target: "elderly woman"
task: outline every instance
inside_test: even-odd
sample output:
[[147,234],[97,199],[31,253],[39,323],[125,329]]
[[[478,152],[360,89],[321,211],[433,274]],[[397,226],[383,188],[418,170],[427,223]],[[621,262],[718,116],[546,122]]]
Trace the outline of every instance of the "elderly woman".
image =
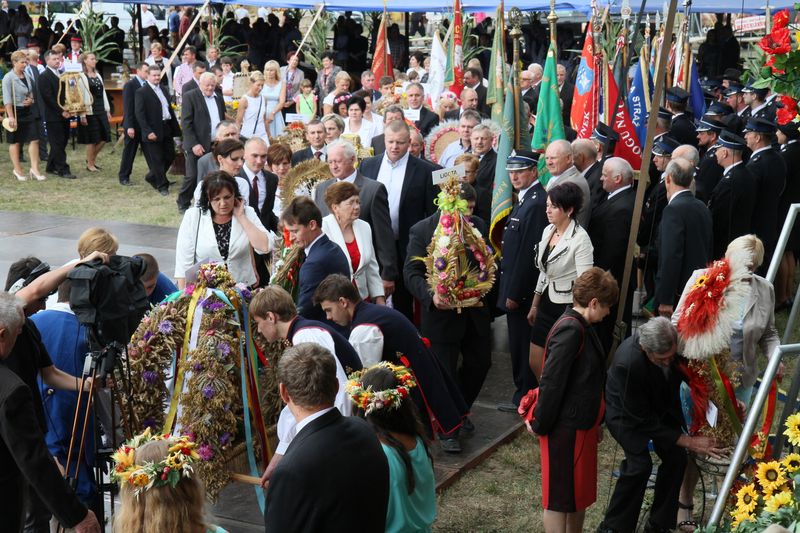
[[[736,365],[740,378],[734,389],[735,396],[744,410],[748,408],[759,371],[758,366],[758,347],[766,357],[772,356],[774,350],[780,343],[774,319],[775,294],[773,286],[769,281],[755,273],[762,264],[764,257],[764,247],[762,241],[756,236],[751,234],[738,237],[731,242],[726,249],[725,258],[744,257],[750,276],[739,282],[749,284],[749,295],[738,314],[739,318],[734,321],[730,343],[730,354]],[[679,529],[686,527],[698,527],[692,516],[694,489],[698,479],[698,471],[693,461],[689,461],[681,488],[678,517]],[[705,273],[707,269],[699,269],[693,273],[686,284],[678,304],[672,316],[672,323],[676,325],[683,311],[687,295],[695,284],[698,277]],[[692,411],[686,409],[686,404],[692,402],[688,397],[688,388],[682,388],[681,393],[685,414]],[[784,372],[782,365],[778,373]]]
[[186,273],[193,265],[202,260],[221,261],[225,262],[235,282],[251,286],[255,285],[258,281],[253,265],[251,246],[258,254],[265,254],[271,250],[271,239],[252,207],[246,206],[234,178],[222,170],[207,175],[203,180],[199,205],[188,209],[185,214],[179,229],[176,248],[175,277],[180,288],[184,288]]
[[339,246],[348,258],[351,269],[351,275],[359,291],[361,297],[382,305],[385,304],[383,283],[380,277],[377,259],[373,245],[371,228],[367,222],[359,219],[360,209],[359,188],[353,184],[346,181],[339,181],[328,188],[325,194],[325,201],[331,213],[324,217],[322,223],[322,230],[331,240]]
[[94,52],[86,52],[81,55],[84,70],[81,76],[81,80],[86,96],[91,95],[91,105],[88,107],[84,123],[83,117],[78,128],[78,143],[86,145],[86,167],[89,172],[98,172],[102,169],[96,166],[96,159],[105,144],[111,141],[110,114],[110,106],[101,76],[97,69],[97,58]]
[[[9,144],[9,153],[13,166],[13,173],[15,178],[20,181],[24,181],[28,179],[45,180],[46,176],[41,173],[39,167],[39,146],[37,125],[38,113],[35,104],[33,78],[24,71],[28,63],[26,53],[20,50],[11,54],[12,70],[2,78],[3,100],[6,116],[10,125],[16,131],[7,131],[7,140]],[[29,143],[28,151],[32,169],[26,173],[21,166],[20,156],[23,143]]]
[[555,187],[549,191],[546,206],[546,213],[549,224],[544,230],[536,251],[536,265],[540,272],[528,320],[532,326],[530,360],[531,369],[537,377],[541,376],[545,344],[551,328],[564,309],[573,299],[572,291],[576,278],[593,266],[593,247],[587,232],[574,220],[584,201],[580,189],[575,183],[565,183]]
[[267,168],[278,177],[278,184],[275,195],[275,200],[273,208],[273,212],[279,220],[282,214],[281,191],[286,177],[291,167],[291,163],[292,151],[286,144],[272,144],[267,151]]
[[323,114],[333,113],[337,112],[335,105],[335,100],[337,96],[348,94],[350,89],[351,81],[352,81],[350,76],[347,72],[339,71],[335,78],[335,87],[333,91],[329,92],[323,100]]
[[[618,299],[618,285],[612,274],[597,267],[591,267],[570,284],[572,307],[564,312],[554,325],[547,339],[547,358],[538,389],[538,400],[533,410],[533,419],[527,415],[525,419],[529,432],[539,434],[542,460],[542,503],[544,510],[544,528],[546,532],[582,532],[585,510],[596,501],[597,483],[597,446],[603,435],[599,427],[604,415],[605,352],[592,324],[600,323]],[[523,406],[530,397],[530,393],[522,401]]]
[[364,99],[358,96],[351,96],[347,101],[347,117],[345,120],[345,134],[355,134],[359,136],[362,147],[371,147],[372,139],[377,133],[374,123],[364,117],[364,113],[366,109],[366,103]]
[[301,93],[301,86],[304,79],[304,72],[299,68],[300,56],[297,51],[289,51],[287,54],[287,65],[281,67],[280,72],[281,78],[286,88],[286,100],[283,110],[284,114],[297,112],[296,108],[295,97]]
[[[233,177],[237,184],[239,192],[247,206],[249,195],[249,184],[247,180],[239,176],[244,160],[244,145],[237,139],[224,139],[214,144],[212,153],[217,165],[217,169],[220,170]],[[197,204],[201,198],[202,194],[202,181],[205,176],[200,176],[200,183],[198,183],[193,196],[194,203]]]

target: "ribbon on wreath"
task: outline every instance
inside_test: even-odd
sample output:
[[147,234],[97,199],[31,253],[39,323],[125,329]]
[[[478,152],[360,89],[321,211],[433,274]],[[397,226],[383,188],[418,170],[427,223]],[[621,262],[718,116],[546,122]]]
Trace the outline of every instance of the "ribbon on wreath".
[[[175,363],[176,375],[172,395],[162,431],[163,434],[172,433],[179,405],[179,400],[183,387],[186,371],[186,366],[184,363],[184,359],[190,348],[190,344],[194,327],[195,313],[200,297],[206,290],[198,286],[193,292],[188,308],[184,338],[180,351],[176,354]],[[198,322],[202,314],[202,310],[198,317]]]
[[742,424],[741,426],[742,415],[735,396],[734,389],[727,375],[718,368],[715,356],[709,359],[711,371],[710,375],[715,386],[722,404],[721,406],[728,416],[733,429],[737,435],[742,433]]
[[750,451],[752,456],[758,458],[769,457],[772,453],[769,441],[770,431],[774,417],[777,401],[777,385],[774,379],[770,385],[766,403],[761,413],[761,417],[760,430],[753,435],[750,442]]

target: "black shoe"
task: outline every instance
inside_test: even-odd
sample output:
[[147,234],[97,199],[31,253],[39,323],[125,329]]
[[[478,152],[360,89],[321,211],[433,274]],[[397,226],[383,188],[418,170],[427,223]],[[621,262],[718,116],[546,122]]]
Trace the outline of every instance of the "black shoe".
[[160,195],[164,196],[168,196],[169,194],[169,190],[166,188],[162,189],[159,189],[158,191]]
[[446,438],[440,438],[440,442],[441,448],[444,452],[454,454],[461,453],[462,449],[459,441],[457,438],[450,437]]
[[502,412],[511,412],[516,413],[518,408],[514,403],[510,402],[502,402],[497,405],[497,409]]
[[596,533],[619,533],[615,530],[607,527],[601,523],[598,527],[596,531]]
[[467,433],[471,434],[475,432],[475,427],[473,423],[469,417],[465,417],[463,421],[461,428],[462,429]]
[[131,181],[127,179],[125,180],[120,180],[120,185],[126,186],[130,186],[134,185],[130,182]]
[[68,179],[77,179],[77,176],[73,175],[71,172],[67,171],[60,174],[59,174],[61,178]]

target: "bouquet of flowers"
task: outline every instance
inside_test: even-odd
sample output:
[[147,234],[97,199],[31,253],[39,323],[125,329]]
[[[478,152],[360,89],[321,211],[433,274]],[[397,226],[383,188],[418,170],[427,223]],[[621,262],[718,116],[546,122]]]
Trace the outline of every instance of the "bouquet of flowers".
[[[798,113],[798,100],[800,100],[800,25],[790,23],[790,14],[787,8],[773,15],[771,32],[763,37],[758,44],[764,53],[763,60],[763,66],[753,72],[754,86],[758,88],[770,88],[774,91],[781,94],[780,100],[783,106],[777,113],[778,124],[784,125],[794,120]],[[798,3],[794,8],[798,10]]]

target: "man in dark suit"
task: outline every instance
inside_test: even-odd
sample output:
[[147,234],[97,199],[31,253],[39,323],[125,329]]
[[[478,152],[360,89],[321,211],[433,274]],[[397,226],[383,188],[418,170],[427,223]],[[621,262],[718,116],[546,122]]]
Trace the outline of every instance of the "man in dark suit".
[[477,109],[482,115],[489,116],[491,111],[486,102],[486,88],[482,85],[483,73],[479,68],[472,67],[465,70],[464,75],[464,80],[465,88],[469,88],[475,91],[478,97]]
[[134,159],[141,143],[141,130],[136,119],[135,106],[135,94],[146,82],[149,72],[149,65],[143,62],[138,64],[136,74],[123,86],[123,120],[122,124],[124,132],[124,147],[119,172],[119,183],[126,186],[131,185],[130,178],[133,166]]
[[655,284],[655,306],[661,316],[671,317],[683,289],[692,272],[707,265],[712,258],[713,239],[711,213],[703,202],[692,196],[690,189],[694,169],[690,162],[683,159],[675,159],[668,164],[665,173],[665,181],[668,203],[663,212],[659,234],[659,262]]
[[[410,227],[435,212],[434,202],[439,188],[433,185],[431,173],[436,168],[432,164],[409,155],[410,134],[408,126],[403,121],[393,121],[387,125],[384,131],[386,142],[386,151],[383,156],[375,156],[362,161],[358,171],[366,177],[376,180],[384,185],[387,190],[390,217],[397,253],[396,272],[400,273],[405,262]],[[413,321],[412,298],[405,288],[402,276],[398,275],[394,289],[393,306]],[[384,283],[386,290],[391,291],[392,287]]]
[[[427,278],[427,271],[424,263],[414,258],[427,256],[427,250],[439,221],[441,213],[437,213],[415,224],[411,229],[408,251],[404,272],[404,279],[409,291],[421,304],[421,334],[431,342],[431,349],[440,359],[453,380],[457,382],[468,408],[472,406],[480,391],[491,364],[490,326],[492,317],[485,298],[482,306],[467,308],[458,312],[431,290]],[[471,206],[475,206],[476,192],[469,184],[461,184],[461,197]],[[470,216],[471,221],[484,237],[487,232],[486,224],[478,217]],[[475,258],[470,253],[469,260],[472,266],[477,269]],[[466,418],[464,425],[467,431],[472,424]],[[459,370],[459,354],[463,362]]]
[[573,98],[575,89],[574,85],[567,80],[567,74],[566,67],[561,64],[557,64],[557,78],[560,98],[562,103],[562,113],[563,123],[568,126],[570,123],[570,117]]
[[584,175],[590,188],[591,204],[592,210],[606,199],[607,194],[603,188],[601,178],[603,164],[608,158],[613,156],[619,136],[611,127],[602,122],[598,122],[592,133],[591,139],[595,146],[598,155],[597,159],[599,163],[596,167],[592,167],[593,171]]
[[424,89],[421,84],[416,83],[410,83],[406,89],[406,93],[408,105],[408,113],[419,111],[419,117],[414,120],[414,124],[423,136],[427,136],[431,129],[439,124],[439,116],[435,113],[423,105],[424,101]]
[[[100,526],[93,512],[83,505],[61,475],[45,443],[44,435],[35,411],[31,390],[17,374],[4,364],[0,362],[0,514],[3,518],[4,531],[16,532],[22,530],[26,507],[25,502],[26,485],[34,490],[37,496],[65,527],[81,532],[101,532]],[[0,298],[0,361],[4,361],[11,353],[24,326],[24,316],[20,299],[9,293],[1,293]]]
[[[592,212],[588,232],[594,247],[594,265],[610,272],[621,285],[624,272],[628,241],[635,200],[635,192],[632,187],[633,171],[628,161],[618,157],[613,157],[606,160],[603,166],[602,177],[603,188],[608,194],[607,199],[598,206],[597,210]],[[607,352],[611,345],[613,332],[617,312],[617,306],[613,306],[609,315],[595,328]]]
[[191,199],[197,185],[197,160],[210,150],[212,137],[218,123],[225,119],[225,107],[223,98],[215,94],[216,78],[212,73],[203,73],[200,78],[199,90],[184,92],[182,98],[181,121],[183,137],[182,143],[186,157],[186,173],[177,200],[178,208],[185,211],[191,204]]
[[729,243],[735,238],[751,232],[753,215],[758,195],[758,187],[754,177],[742,162],[742,154],[746,147],[746,140],[724,129],[720,136],[715,154],[719,165],[724,169],[722,178],[713,191],[708,206],[711,212],[713,225],[713,258],[717,259],[723,257]]
[[689,93],[680,87],[673,87],[666,90],[666,106],[673,114],[669,135],[681,144],[688,144],[697,147],[698,141],[695,127],[692,121],[686,113],[687,105],[689,97]]
[[309,146],[293,153],[291,162],[293,167],[305,161],[315,158],[324,162],[327,160],[327,148],[325,142],[325,131],[324,126],[318,118],[313,118],[306,126],[306,138],[309,143]]
[[660,460],[649,518],[644,531],[669,531],[675,528],[678,509],[678,497],[687,459],[687,449],[697,454],[717,456],[722,452],[712,437],[683,434],[684,421],[680,402],[680,387],[683,377],[675,358],[677,346],[677,333],[667,317],[656,317],[641,326],[640,331],[622,342],[618,348],[608,372],[605,393],[606,407],[605,422],[611,434],[624,450],[625,456],[613,494],[598,533],[626,532],[635,530],[653,465],[648,445],[651,441]]
[[696,189],[695,194],[696,198],[705,203],[710,199],[712,192],[722,177],[723,170],[717,162],[715,154],[717,141],[724,125],[707,114],[697,125],[697,133],[699,148],[703,150],[695,178]]
[[459,120],[466,110],[472,110],[479,113],[480,119],[489,118],[478,111],[478,98],[477,93],[475,90],[468,88],[464,88],[460,96],[461,106],[457,109],[446,112],[444,116],[445,120]]
[[506,313],[509,343],[515,389],[511,404],[502,403],[497,408],[507,411],[515,411],[520,399],[538,383],[529,365],[531,327],[527,318],[532,303],[538,272],[535,263],[535,249],[541,238],[544,229],[548,224],[546,213],[547,192],[538,180],[537,165],[539,154],[526,150],[519,150],[508,158],[505,163],[512,185],[519,197],[508,217],[503,235],[497,306]]
[[767,121],[774,122],[776,117],[775,107],[769,105],[766,100],[769,90],[766,88],[754,88],[751,82],[741,89],[744,101],[749,107],[749,116],[746,118],[755,118],[762,119]]
[[47,138],[45,127],[45,107],[39,89],[40,77],[44,69],[40,73],[39,56],[39,48],[32,41],[27,52],[29,65],[25,67],[25,72],[29,74],[33,80],[33,85],[32,89],[34,96],[36,108],[38,112],[38,118],[36,119],[37,135],[39,142],[39,157],[40,161],[45,161],[48,159]]
[[576,168],[586,180],[589,187],[591,204],[592,210],[598,204],[605,199],[605,192],[602,188],[602,184],[600,178],[602,171],[602,162],[597,159],[598,154],[595,143],[590,139],[577,139],[572,142],[573,163]]
[[490,128],[484,124],[478,124],[472,128],[470,136],[470,150],[473,155],[477,156],[480,160],[475,179],[475,187],[477,198],[474,214],[488,224],[490,223],[492,194],[495,175],[495,169],[497,162],[497,154],[492,147],[493,135]]
[[[273,210],[279,178],[274,174],[265,169],[268,147],[265,141],[258,137],[253,137],[245,143],[244,156],[245,161],[238,176],[248,181],[250,189],[248,205],[253,208],[266,229],[278,233],[278,220]],[[269,254],[262,255],[254,252],[254,260],[259,280],[259,286],[266,286],[270,277],[270,271],[269,266],[270,258]]]
[[[396,105],[388,105],[384,111],[384,118],[383,122],[384,128],[391,122],[397,120],[404,121],[404,114],[402,106]],[[373,154],[377,156],[382,155],[385,151],[385,137],[384,133],[382,133],[373,137],[372,142]]]
[[533,87],[534,77],[534,73],[531,71],[526,69],[521,72],[520,79],[520,94],[524,102],[527,102],[531,109],[535,111],[538,100],[536,93],[536,89]]
[[168,196],[169,184],[166,174],[174,158],[174,145],[173,136],[179,132],[177,120],[159,83],[161,76],[161,70],[155,65],[150,65],[147,83],[137,90],[135,98],[135,112],[137,122],[141,130],[142,148],[149,170],[144,179],[163,196]]
[[336,140],[328,146],[329,153],[328,164],[333,177],[317,185],[314,194],[314,200],[321,212],[322,216],[327,216],[330,212],[325,200],[325,193],[331,185],[339,181],[350,181],[359,188],[360,212],[359,218],[369,224],[372,230],[373,244],[380,268],[380,274],[386,290],[394,287],[394,282],[399,276],[397,256],[398,252],[392,228],[386,187],[376,180],[366,178],[355,169],[356,161],[356,154],[352,145],[342,140]]
[[304,196],[298,196],[283,210],[281,218],[285,228],[288,232],[293,243],[305,250],[305,258],[299,271],[297,310],[299,315],[312,320],[324,320],[325,316],[320,306],[313,303],[313,296],[317,287],[328,275],[338,273],[350,277],[350,265],[343,251],[322,232],[322,215],[312,200]]
[[785,163],[780,153],[774,146],[776,142],[776,124],[760,118],[752,118],[746,123],[744,137],[752,154],[747,164],[747,169],[756,180],[758,195],[753,213],[752,230],[764,243],[764,260],[758,274],[765,275],[775,250],[780,229],[778,217],[780,197],[786,186],[787,170]]
[[45,60],[47,67],[40,77],[38,87],[40,96],[45,108],[44,119],[46,123],[47,133],[50,150],[46,171],[67,179],[74,179],[77,177],[71,173],[66,154],[66,149],[69,133],[69,120],[71,115],[60,107],[58,103],[63,103],[63,97],[59,100],[60,54],[52,50],[48,50],[45,54]]
[[[285,350],[278,365],[279,393],[298,423],[298,433],[289,445],[285,455],[270,477],[264,521],[266,530],[278,532],[321,531],[344,531],[353,528],[354,509],[358,508],[358,530],[375,533],[385,530],[389,493],[389,470],[387,460],[373,429],[360,417],[344,417],[334,406],[338,385],[335,360],[331,353],[317,344],[303,343]],[[360,475],[352,476],[354,467],[358,469]]]

